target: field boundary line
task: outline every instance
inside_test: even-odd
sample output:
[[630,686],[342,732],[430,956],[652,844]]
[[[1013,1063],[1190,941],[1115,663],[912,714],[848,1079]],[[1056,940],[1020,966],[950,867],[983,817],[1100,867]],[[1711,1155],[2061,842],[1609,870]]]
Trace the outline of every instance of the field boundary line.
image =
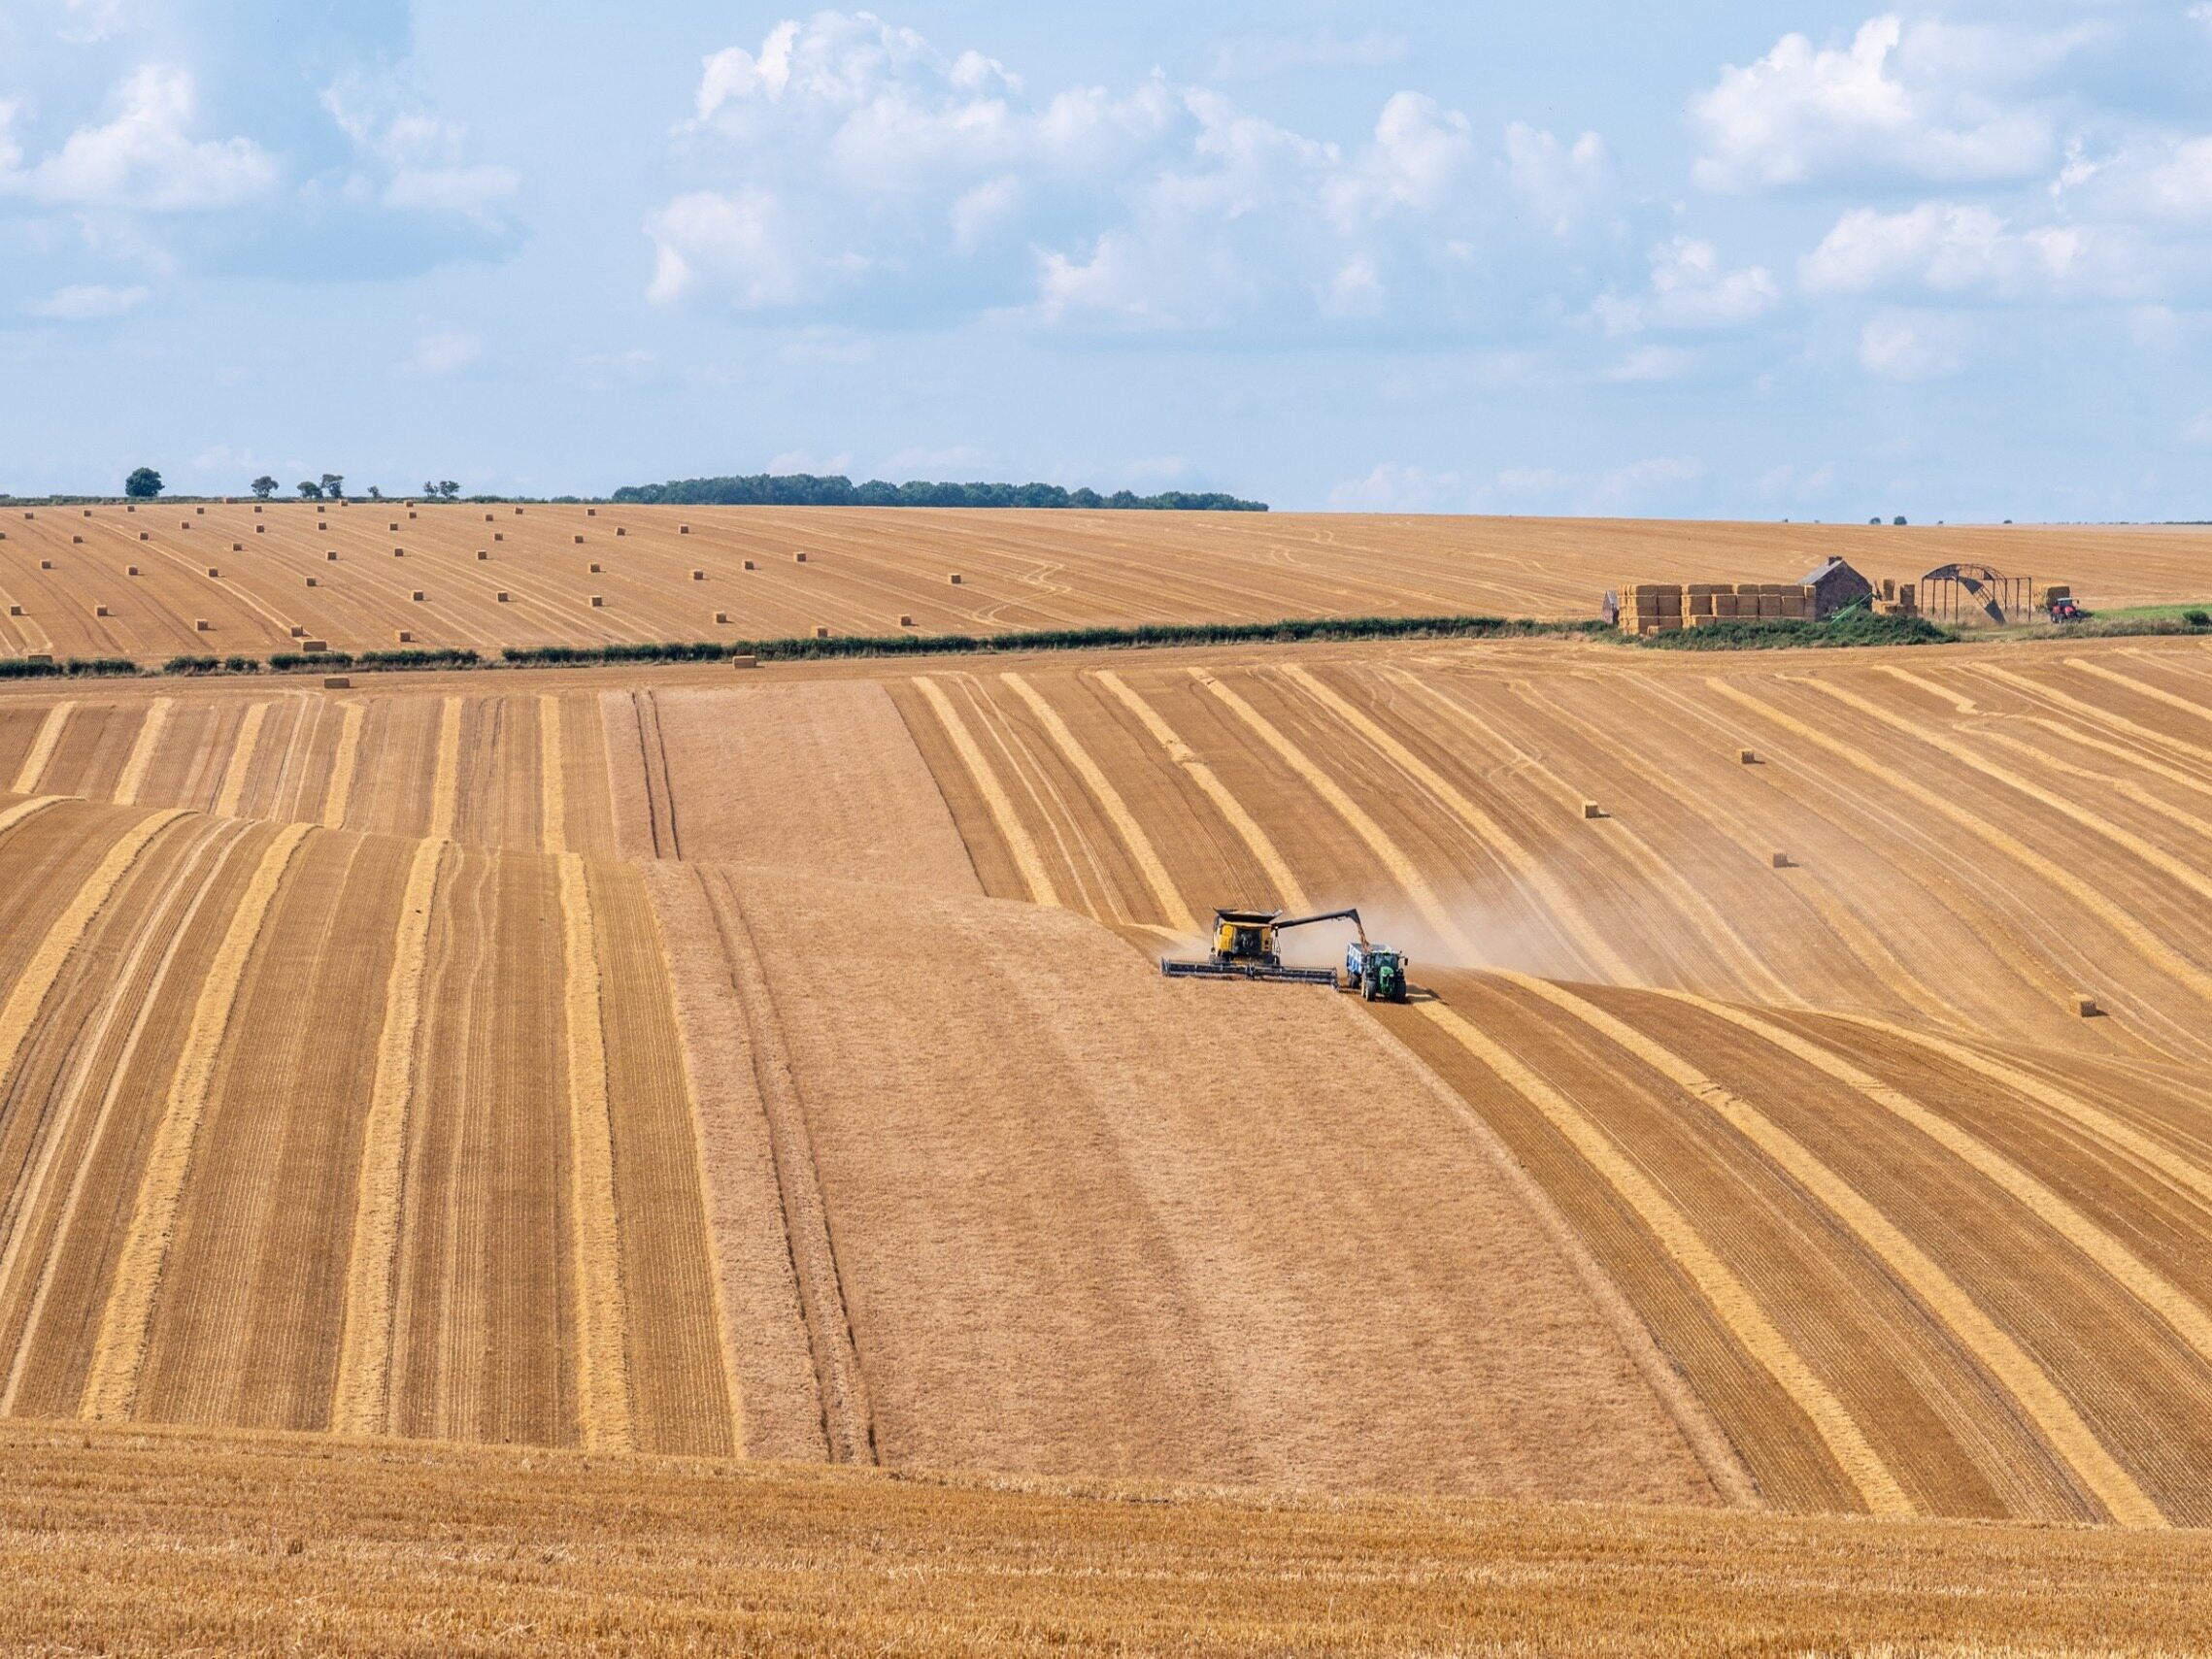
[[34,794],[58,744],[63,729],[77,705],[72,699],[55,703],[50,708],[10,787],[10,793],[20,795]]
[[2200,1359],[2212,1364],[2212,1315],[2110,1232],[2015,1161],[1978,1136],[1936,1113],[1903,1091],[1856,1066],[1825,1045],[1745,1011],[1689,992],[1665,990],[1657,993],[1700,1009],[1822,1071],[1943,1146],[2073,1245],[2168,1326]]
[[212,811],[214,815],[227,817],[238,816],[260,734],[272,704],[257,702],[249,706],[242,717]]
[[1755,1296],[1699,1233],[1693,1222],[1607,1133],[1575,1103],[1459,1013],[1438,1001],[1413,1005],[1548,1120],[1588,1166],[1610,1185],[1699,1293],[1742,1349],[1772,1378],[1788,1400],[1805,1416],[1835,1464],[1873,1514],[1909,1515],[1917,1509],[1848,1410],[1766,1313]]
[[1160,858],[1155,845],[1109,778],[1076,737],[1057,711],[1020,674],[1008,671],[999,677],[1033,712],[1051,739],[1092,792],[1129,850],[1169,927],[1181,935],[1197,933],[1200,927]]
[[554,854],[565,852],[565,772],[563,758],[562,710],[558,693],[544,693],[537,698],[540,776],[540,849]]
[[31,816],[71,797],[50,795],[33,797],[0,809],[0,835],[4,835]]
[[569,851],[558,856],[559,903],[563,920],[570,1190],[577,1307],[577,1383],[580,1439],[587,1450],[627,1450],[633,1447],[611,1111],[606,1073],[601,973],[587,876],[582,855]]
[[1960,1284],[1857,1188],[1763,1112],[1625,1021],[1563,988],[1521,973],[1502,973],[1498,977],[1545,1000],[1647,1065],[1736,1131],[1850,1231],[2020,1406],[2053,1448],[2118,1524],[2154,1528],[2168,1524],[2162,1510],[2112,1455],[2052,1377]]
[[1610,979],[1632,983],[1641,977],[1586,917],[1541,861],[1530,854],[1509,829],[1380,723],[1301,664],[1284,664],[1279,673],[1375,747],[1439,803],[1516,879],[1540,898],[1550,928]]
[[1032,904],[1060,909],[1061,902],[1032,837],[1022,823],[1000,780],[947,691],[935,677],[922,676],[913,680],[937,717],[973,780],[1027,888]]
[[1186,743],[1151,705],[1112,670],[1096,671],[1093,678],[1133,713],[1173,763],[1190,778],[1218,810],[1277,887],[1277,902],[1295,912],[1311,908],[1305,889],[1275,844],[1203,758]]
[[389,971],[371,1098],[363,1124],[339,1352],[332,1396],[331,1430],[337,1434],[373,1435],[386,1433],[397,1235],[406,1187],[406,1130],[415,1093],[429,939],[443,843],[425,840],[416,846],[403,894],[392,964]]
[[175,698],[157,697],[151,700],[118,780],[114,798],[117,805],[129,806],[136,804],[174,707]]
[[433,766],[433,783],[427,834],[434,840],[454,840],[458,811],[458,767],[464,703],[460,695],[448,695],[442,700],[437,745]]
[[186,814],[180,808],[152,813],[127,828],[67,903],[17,975],[4,1004],[0,1004],[0,1084],[11,1076],[37,1016],[68,962],[116,887],[151,843],[165,828]]
[[132,1414],[161,1276],[194,1146],[242,980],[279,889],[311,826],[294,824],[277,830],[240,899],[225,935],[208,968],[154,1136],[93,1348],[80,1413],[90,1418],[120,1418]]
[[[99,1100],[51,1228],[0,1394],[0,1417],[10,1415],[33,1350],[53,1283],[52,1267],[68,1240],[113,1114],[170,971],[213,887],[249,830],[243,823],[202,818],[211,831],[198,839],[178,880],[165,887],[141,927],[131,952],[114,977],[117,987],[127,985],[149,950],[160,946],[162,955],[145,993],[131,1009],[131,1024]],[[21,1237],[17,1231],[0,1256],[0,1292],[16,1279]],[[113,1001],[103,1018],[102,1039],[117,1009]],[[42,1188],[48,1173],[42,1164],[33,1183]],[[173,925],[164,919],[183,910]],[[84,1085],[80,1078],[72,1095]]]
[[365,704],[349,700],[343,706],[340,731],[331,772],[319,816],[322,828],[342,828],[349,806],[358,761],[358,754],[366,712]]
[[2098,916],[2154,966],[2187,985],[2200,997],[2212,1001],[2212,975],[2176,951],[2091,885],[2078,883],[2062,866],[1937,792],[1884,766],[1781,710],[1718,679],[1707,681],[1717,692],[1839,758],[1958,826],[2034,872],[2055,889],[2068,892],[2073,903]]
[[1333,779],[1245,700],[1204,669],[1191,668],[1190,675],[1228,709],[1337,813],[1391,874],[1412,902],[1440,935],[1475,960],[1480,960],[1480,952],[1438,897],[1424,876],[1384,829]]

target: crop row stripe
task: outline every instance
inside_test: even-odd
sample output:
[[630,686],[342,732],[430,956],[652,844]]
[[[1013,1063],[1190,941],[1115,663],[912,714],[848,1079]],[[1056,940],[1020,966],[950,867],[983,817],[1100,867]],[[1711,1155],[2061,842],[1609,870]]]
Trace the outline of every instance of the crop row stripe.
[[587,1450],[627,1450],[633,1446],[611,1119],[605,1057],[601,977],[588,883],[583,857],[570,851],[558,857],[560,905],[563,914],[572,1224],[578,1304],[578,1380],[580,1439]]
[[61,701],[50,708],[10,787],[10,793],[27,795],[35,792],[58,744],[62,732],[76,705],[73,701]]
[[1111,671],[1099,671],[1093,678],[1137,717],[1154,740],[1190,778],[1223,815],[1274,884],[1277,903],[1300,912],[1311,908],[1305,889],[1272,840],[1231,793],[1209,765],[1189,747],[1149,703]]
[[213,810],[216,816],[236,817],[243,801],[254,753],[270,707],[269,703],[254,703],[248,708],[241,721]]
[[[2126,733],[2146,747],[2191,757],[2200,762],[2212,761],[2212,749],[2144,725],[2115,712],[2009,670],[1990,664],[1976,664],[1974,671],[2078,714],[2096,730]],[[2106,744],[2098,746],[2138,765],[2157,766],[2138,751],[2128,749],[2118,745]],[[2199,790],[2207,786],[2200,780],[2191,780]],[[2185,776],[2166,769],[2168,776]],[[2086,670],[2093,665],[2077,664]]]
[[[1625,823],[1611,826],[1606,842],[1618,842],[1624,854],[1649,887],[1669,893],[1675,908],[1729,962],[1744,983],[1777,1004],[1800,1001],[1767,967],[1722,910],[1693,885],[1643,837]],[[1409,671],[1387,670],[1387,679],[1429,704],[1465,733],[1504,745],[1520,767],[1548,780],[1563,801],[1575,798],[1562,780],[1542,762],[1485,722],[1474,712]],[[1518,859],[1526,859],[1519,847],[1513,848]]]
[[67,798],[59,796],[39,796],[0,809],[0,836],[5,834],[26,819]]
[[461,696],[453,695],[443,698],[436,753],[433,764],[433,791],[430,809],[428,834],[432,839],[451,840],[454,835],[457,817],[458,773],[463,703]]
[[1559,1091],[1472,1023],[1440,1002],[1428,1001],[1414,1006],[1544,1116],[1589,1167],[1612,1187],[1699,1293],[1736,1343],[1768,1376],[1810,1423],[1832,1459],[1874,1514],[1912,1514],[1913,1503],[1836,1395],[1815,1374],[1749,1290],[1705,1241],[1692,1221],[1596,1122]]
[[2051,1227],[2161,1318],[2200,1359],[2212,1364],[2212,1319],[2195,1300],[2134,1253],[2123,1242],[1996,1148],[1821,1045],[1750,1012],[1690,993],[1660,992],[1735,1025],[1832,1078],[1943,1146]]
[[1419,911],[1443,939],[1464,954],[1475,955],[1475,946],[1422,873],[1382,828],[1336,781],[1245,700],[1203,669],[1190,669],[1193,679],[1226,707],[1337,813],[1391,874]]
[[920,677],[914,681],[936,714],[979,792],[1026,886],[1032,903],[1058,908],[1060,899],[1034,842],[1021,820],[995,772],[942,684],[935,678]]
[[1707,681],[1713,690],[1873,778],[2037,874],[2054,891],[2067,891],[2072,906],[2094,914],[2128,942],[2143,958],[2203,998],[2212,998],[2212,975],[2178,952],[2092,884],[2078,883],[2072,872],[1938,792],[1859,752],[1856,748],[1716,678]]
[[1290,664],[1280,672],[1369,743],[1438,801],[1539,901],[1551,923],[1609,979],[1627,982],[1641,978],[1597,928],[1592,925],[1580,907],[1541,860],[1534,857],[1504,825],[1368,714],[1301,665]]
[[538,697],[541,818],[540,839],[542,850],[555,854],[566,850],[562,711],[558,694],[542,694]]
[[322,827],[338,828],[344,825],[355,776],[365,713],[364,705],[349,701],[344,707],[340,731],[330,778],[320,814]]
[[2212,711],[2200,704],[2145,681],[2128,677],[2100,665],[2077,658],[2065,659],[2065,665],[2105,680],[2137,694],[2186,713],[2202,721],[2212,722]]
[[405,1187],[405,1151],[408,1117],[414,1095],[431,921],[443,844],[427,840],[417,845],[406,884],[386,989],[372,1094],[364,1125],[331,1427],[338,1434],[370,1435],[386,1432],[396,1244]]
[[1031,709],[1051,739],[1094,795],[1133,857],[1167,925],[1180,935],[1197,932],[1198,925],[1151,840],[1117,788],[1055,709],[1020,674],[1009,672],[999,678]]
[[15,979],[4,1004],[0,1004],[0,1082],[5,1080],[13,1071],[37,1015],[68,961],[116,886],[156,836],[184,813],[179,809],[152,814],[131,825],[85,879],[50,926]]
[[115,799],[117,805],[133,805],[137,803],[173,710],[175,699],[158,696],[151,702],[117,785]]
[[1859,1238],[2016,1401],[2051,1445],[2117,1522],[2134,1527],[2167,1524],[2157,1506],[2111,1454],[2042,1368],[1966,1294],[1965,1290],[1879,1210],[1804,1145],[1754,1107],[1640,1031],[1575,994],[1533,977],[1514,973],[1500,976],[1564,1012],[1655,1070],[1736,1130]]
[[277,830],[238,904],[228,929],[207,970],[154,1136],[96,1339],[81,1409],[86,1418],[121,1418],[133,1410],[155,1299],[198,1130],[212,1091],[217,1065],[250,958],[288,867],[310,829],[295,823]]

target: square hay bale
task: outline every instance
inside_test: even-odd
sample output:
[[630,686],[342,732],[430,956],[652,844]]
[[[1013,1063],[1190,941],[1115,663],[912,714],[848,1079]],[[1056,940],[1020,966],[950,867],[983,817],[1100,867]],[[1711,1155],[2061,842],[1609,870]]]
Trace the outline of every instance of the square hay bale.
[[403,645],[413,643],[413,636],[410,630],[395,630],[395,642]]
[[95,605],[92,613],[95,617],[105,617],[109,615],[108,606],[103,605]]
[[1739,748],[1737,752],[1738,765],[1753,765],[1761,764],[1756,750],[1750,748]]
[[288,637],[297,640],[305,637],[306,631],[303,625],[293,624],[288,627]]
[[219,579],[220,573],[218,567],[207,567],[207,575],[212,579]]
[[573,545],[583,545],[585,538],[582,534],[576,534],[573,538]]
[[394,557],[405,557],[405,550],[403,547],[394,547],[392,550]]
[[913,616],[908,614],[901,614],[898,617],[898,625],[902,628],[913,628],[915,624]]
[[478,561],[483,562],[488,561],[489,557],[488,550],[479,548],[476,553],[476,557]]
[[318,531],[326,531],[329,527],[327,521],[318,519],[317,525]]
[[731,656],[730,661],[733,669],[746,670],[756,669],[759,665],[757,655],[739,653]]
[[1770,856],[1770,868],[1777,870],[1785,870],[1793,868],[1792,860],[1786,851],[1771,851]]
[[950,584],[955,585],[960,585],[963,581],[963,576],[959,573],[951,573],[949,579]]
[[140,575],[139,567],[135,565],[126,566],[126,575],[130,577],[136,577]]
[[205,515],[205,506],[195,507],[195,515]]
[[718,612],[713,614],[716,625],[725,626],[729,625],[729,614],[722,612]]
[[26,663],[35,666],[51,666],[53,659],[50,653],[27,653],[25,659]]
[[243,550],[243,543],[233,542],[230,547],[230,550],[234,552],[239,552]]
[[690,573],[690,580],[697,581],[702,581],[707,578],[704,569],[693,569]]
[[142,542],[149,542],[151,539],[149,532],[141,531],[138,535],[138,539]]
[[515,515],[521,515],[524,511],[523,507],[518,505],[513,508],[513,512]]
[[408,514],[409,519],[414,519],[419,517],[419,514],[411,510]]
[[265,534],[266,529],[266,525],[256,525],[254,528],[254,534]]
[[83,545],[84,540],[82,535],[72,535],[72,545]]
[[504,543],[504,533],[495,532],[493,539],[494,543]]
[[315,577],[311,576],[305,579],[305,583],[308,588],[316,588],[318,584],[318,579]]
[[603,574],[602,564],[595,562],[588,564],[588,574]]
[[51,571],[54,567],[53,562],[50,559],[41,559],[39,568],[44,571]]
[[326,641],[317,639],[302,639],[301,644],[301,651],[305,654],[319,654],[327,651],[328,647]]
[[1591,800],[1583,800],[1581,804],[1581,816],[1586,820],[1601,819],[1606,815],[1600,804]]
[[2090,995],[2077,993],[2071,999],[2074,1012],[2077,1017],[2086,1018],[2098,1016],[2102,1012],[2095,998]]
[[[126,513],[135,514],[137,510],[136,505],[126,505]],[[260,511],[257,507],[256,512]]]
[[[256,505],[253,510],[256,514],[260,514],[264,510],[262,506]],[[135,513],[135,508],[131,509]]]
[[827,626],[818,625],[813,629],[813,636],[818,639],[826,639],[830,637],[830,630]]
[[587,517],[596,517],[596,508],[587,508]]
[[591,595],[589,598],[589,605],[594,608],[600,608],[604,606],[604,598],[600,595]]
[[795,551],[793,555],[794,562],[799,563],[807,562],[808,556],[806,552],[802,550],[800,551]]
[[212,624],[205,618],[196,618],[194,623],[195,631],[200,632],[212,631]]
[[1712,616],[1714,613],[1714,596],[1708,593],[1693,592],[1687,595],[1686,604],[1687,613],[1693,616]]
[[337,549],[326,549],[325,557],[328,562],[337,562],[340,556]]
[[401,527],[399,521],[389,521],[387,524],[387,530],[391,532],[396,532]]
[[688,535],[691,527],[687,524],[680,524],[679,529],[680,535]]
[[82,516],[88,518],[93,515],[92,510],[88,508],[82,510]]
[[626,527],[621,526],[618,526],[615,532],[618,538],[626,537]]
[[424,601],[425,595],[424,590],[413,590],[411,596],[413,602],[420,603]]
[[497,603],[505,604],[511,602],[511,596],[509,590],[496,590],[495,599]]
[[192,529],[192,522],[188,519],[179,521],[181,531],[188,531]]
[[342,690],[351,688],[351,681],[350,677],[342,676],[325,676],[322,681],[323,689]]
[[742,569],[746,571],[754,571],[756,567],[754,561],[750,559],[742,560]]
[[484,522],[491,522],[495,521],[495,514],[486,512],[484,515]]

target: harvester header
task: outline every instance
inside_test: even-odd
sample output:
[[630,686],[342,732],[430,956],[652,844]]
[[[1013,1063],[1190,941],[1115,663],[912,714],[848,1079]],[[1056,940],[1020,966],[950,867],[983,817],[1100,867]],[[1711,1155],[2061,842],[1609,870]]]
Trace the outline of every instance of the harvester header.
[[[1368,1000],[1405,1001],[1404,959],[1399,953],[1371,944],[1356,908],[1288,918],[1281,911],[1217,909],[1210,953],[1203,959],[1161,957],[1160,966],[1164,976],[1316,983],[1359,992]],[[1350,920],[1357,937],[1348,951],[1344,975],[1333,969],[1286,966],[1281,957],[1277,936],[1285,930],[1334,920]]]

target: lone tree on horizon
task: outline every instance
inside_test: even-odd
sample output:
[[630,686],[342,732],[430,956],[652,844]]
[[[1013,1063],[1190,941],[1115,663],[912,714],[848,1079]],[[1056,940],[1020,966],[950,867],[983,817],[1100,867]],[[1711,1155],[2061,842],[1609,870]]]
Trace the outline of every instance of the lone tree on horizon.
[[320,478],[319,486],[320,494],[334,500],[343,500],[345,495],[343,475],[326,472]]
[[323,498],[323,491],[319,483],[310,481],[302,481],[296,485],[299,495],[306,500],[318,500]]
[[279,486],[278,481],[273,476],[263,475],[253,480],[250,487],[256,499],[267,501]]
[[142,466],[129,473],[124,483],[125,496],[135,499],[151,499],[158,496],[165,486],[161,474],[151,467]]

